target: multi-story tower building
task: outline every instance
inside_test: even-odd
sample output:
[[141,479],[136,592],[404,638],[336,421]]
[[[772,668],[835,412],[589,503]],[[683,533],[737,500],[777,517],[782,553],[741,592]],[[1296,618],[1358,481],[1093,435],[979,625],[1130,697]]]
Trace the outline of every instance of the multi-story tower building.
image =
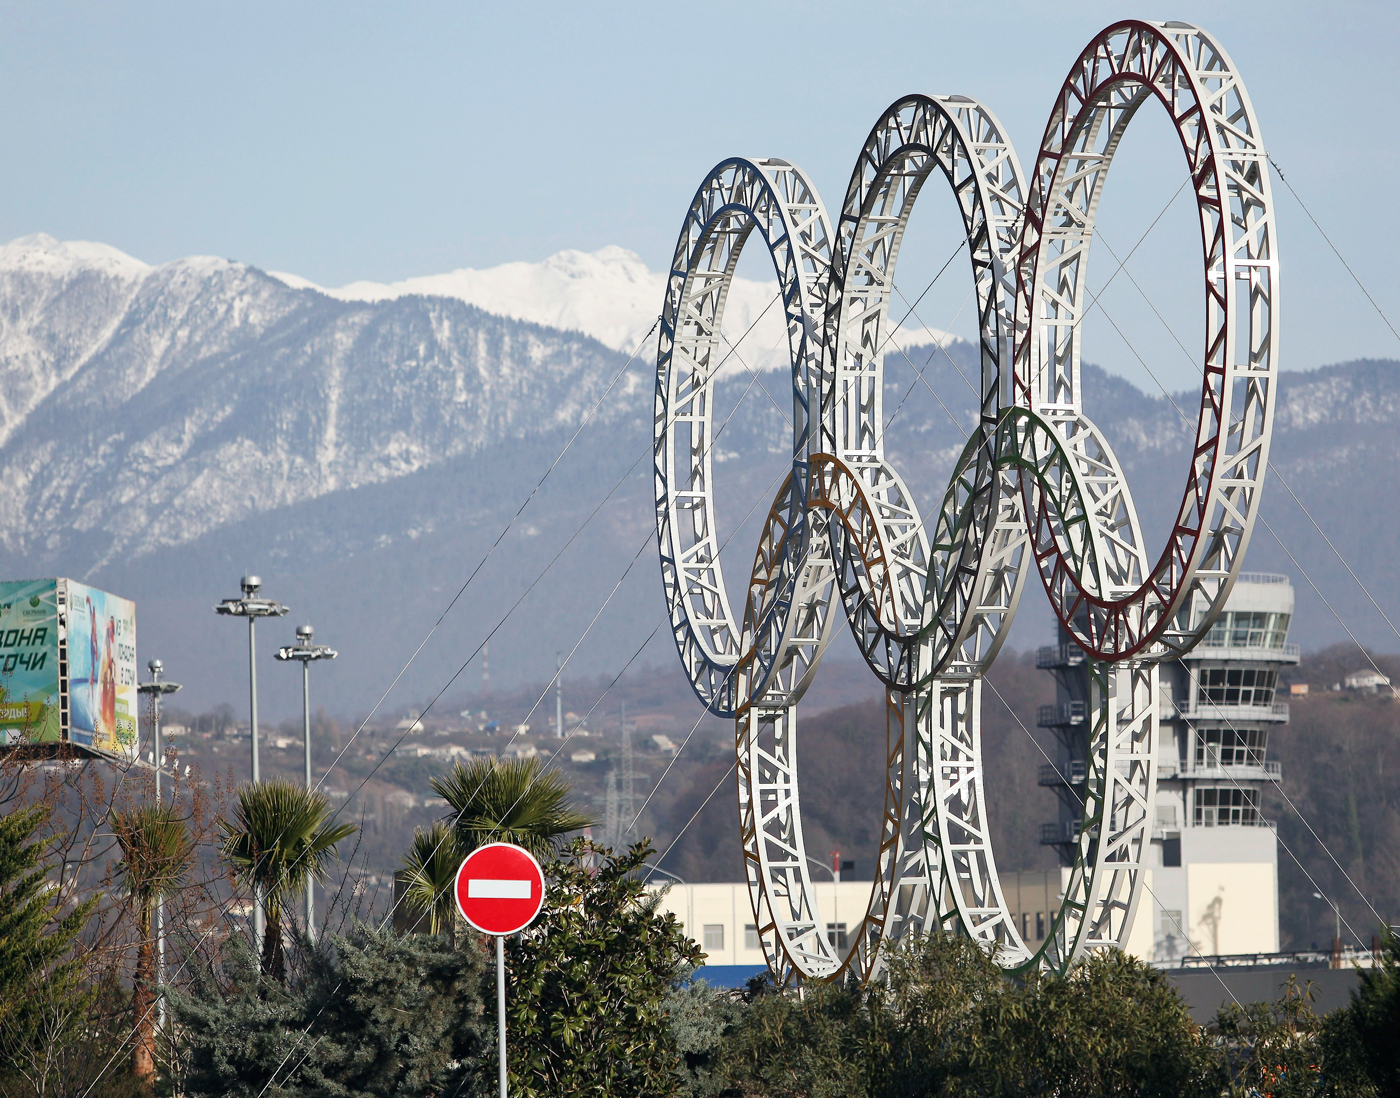
[[[1132,937],[1142,950],[1163,961],[1189,953],[1217,954],[1266,953],[1278,950],[1277,841],[1272,824],[1261,815],[1262,790],[1281,779],[1279,764],[1266,758],[1270,730],[1288,719],[1288,705],[1276,698],[1280,668],[1299,662],[1298,646],[1286,641],[1295,600],[1287,576],[1244,572],[1213,629],[1185,659],[1162,665],[1160,684],[1161,728],[1156,816],[1148,862],[1151,869]],[[1090,723],[1088,667],[1083,653],[1062,630],[1058,644],[1040,649],[1036,664],[1055,675],[1057,703],[1041,708],[1038,723],[1056,734],[1060,752],[1055,764],[1041,767],[1040,784],[1054,789],[1060,800],[1059,819],[1041,826],[1041,843],[1054,847],[1067,866],[1079,828]]]

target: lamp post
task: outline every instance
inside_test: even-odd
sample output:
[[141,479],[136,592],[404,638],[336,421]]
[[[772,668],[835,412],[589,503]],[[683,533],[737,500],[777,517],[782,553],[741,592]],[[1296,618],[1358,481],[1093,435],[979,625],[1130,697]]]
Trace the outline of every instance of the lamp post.
[[1333,908],[1336,922],[1332,951],[1332,957],[1331,968],[1341,968],[1342,938],[1340,908],[1339,904],[1328,899],[1319,892],[1314,891],[1313,897],[1326,903]]
[[[329,647],[313,644],[314,632],[312,625],[307,624],[296,628],[296,645],[282,647],[275,654],[275,658],[282,661],[294,660],[301,663],[303,682],[303,694],[305,787],[309,791],[312,787],[310,739],[309,666],[312,661],[337,658],[337,651]],[[306,883],[305,914],[307,934],[314,940],[314,883],[309,875]]]
[[[290,608],[277,602],[256,597],[261,585],[260,577],[246,574],[241,581],[242,598],[224,600],[214,607],[217,614],[247,618],[249,643],[251,770],[251,780],[256,785],[260,780],[258,746],[258,723],[255,648],[255,620],[260,617],[273,617],[285,615]],[[260,948],[264,927],[263,911],[260,892],[255,886],[254,905],[254,938]]]
[[[154,794],[157,805],[162,803],[161,779],[163,767],[163,754],[160,735],[161,701],[164,695],[175,693],[181,689],[181,684],[161,681],[163,665],[159,659],[153,659],[147,664],[153,680],[138,685],[138,692],[150,696],[152,709]],[[163,987],[165,944],[163,929],[163,896],[158,896],[155,913],[157,957],[156,964],[156,981],[158,989]],[[165,1002],[162,992],[158,997],[158,1021],[161,1028],[165,1026]]]

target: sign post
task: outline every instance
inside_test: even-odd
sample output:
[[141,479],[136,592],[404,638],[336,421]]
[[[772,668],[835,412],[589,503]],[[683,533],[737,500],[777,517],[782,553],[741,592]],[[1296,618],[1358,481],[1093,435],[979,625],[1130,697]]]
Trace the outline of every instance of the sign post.
[[496,938],[499,1081],[499,1098],[507,1098],[506,1005],[504,938],[528,927],[540,913],[544,897],[544,875],[538,861],[522,847],[507,843],[491,843],[478,848],[465,859],[458,871],[455,887],[457,905],[464,919],[477,930]]

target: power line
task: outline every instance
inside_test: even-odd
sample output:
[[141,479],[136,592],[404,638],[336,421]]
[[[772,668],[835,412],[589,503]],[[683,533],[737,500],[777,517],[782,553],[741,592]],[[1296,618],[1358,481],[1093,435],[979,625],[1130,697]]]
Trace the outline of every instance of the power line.
[[[1320,837],[1310,823],[1288,796],[1280,784],[1278,788],[1279,793],[1313,836],[1358,895],[1380,922],[1385,921],[1333,853],[1331,849]],[[1130,351],[1143,367],[1181,418],[1189,427],[1190,421],[1175,399],[1166,389],[1104,307],[1100,305],[1100,311],[1113,327]],[[1374,661],[1351,632],[1347,626],[1296,559],[1261,514],[1259,519],[1319,596],[1332,612],[1339,622],[1356,643],[1368,660],[1375,667]],[[1231,731],[1236,731],[1231,723]],[[1278,841],[1282,844],[1281,837]]]
[[1395,337],[1400,341],[1400,334],[1393,325],[1347,261],[1289,182],[1275,160],[1270,156],[1269,161],[1280,179],[1342,264],[1373,308]]

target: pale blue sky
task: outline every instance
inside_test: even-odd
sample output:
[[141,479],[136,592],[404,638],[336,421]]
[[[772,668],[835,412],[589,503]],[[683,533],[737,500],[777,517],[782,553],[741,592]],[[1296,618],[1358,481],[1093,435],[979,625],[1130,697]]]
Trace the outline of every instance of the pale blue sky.
[[[999,114],[1028,162],[1057,88],[1078,51],[1101,26],[1127,15],[1197,21],[1218,35],[1246,78],[1272,154],[1399,327],[1400,291],[1394,281],[1397,63],[1400,23],[1390,5],[1180,3],[1157,11],[1116,4],[890,4],[484,5],[464,3],[407,5],[7,5],[0,41],[0,110],[9,151],[0,189],[0,239],[33,232],[108,242],[152,263],[197,253],[222,255],[336,285],[358,278],[384,280],[621,243],[658,268],[667,261],[689,197],[707,168],[727,154],[784,155],[809,169],[830,205],[838,202],[860,142],[882,108],[906,91],[955,92],[981,97]],[[1362,356],[1400,357],[1400,345],[1365,303],[1290,196],[1278,185],[1287,369]],[[1184,177],[1164,118],[1136,120],[1104,202],[1104,238],[1124,249],[1145,229]],[[1131,269],[1194,351],[1200,322],[1199,239],[1184,195],[1135,258]],[[1185,386],[1191,370],[1129,286],[1115,285],[1104,303],[1167,382]],[[913,234],[903,281],[922,285],[952,242],[947,195],[931,199],[924,240]],[[1086,354],[1151,387],[1109,328],[1089,333]],[[957,284],[928,298],[926,322],[944,326],[965,294],[966,272],[956,271]]]

